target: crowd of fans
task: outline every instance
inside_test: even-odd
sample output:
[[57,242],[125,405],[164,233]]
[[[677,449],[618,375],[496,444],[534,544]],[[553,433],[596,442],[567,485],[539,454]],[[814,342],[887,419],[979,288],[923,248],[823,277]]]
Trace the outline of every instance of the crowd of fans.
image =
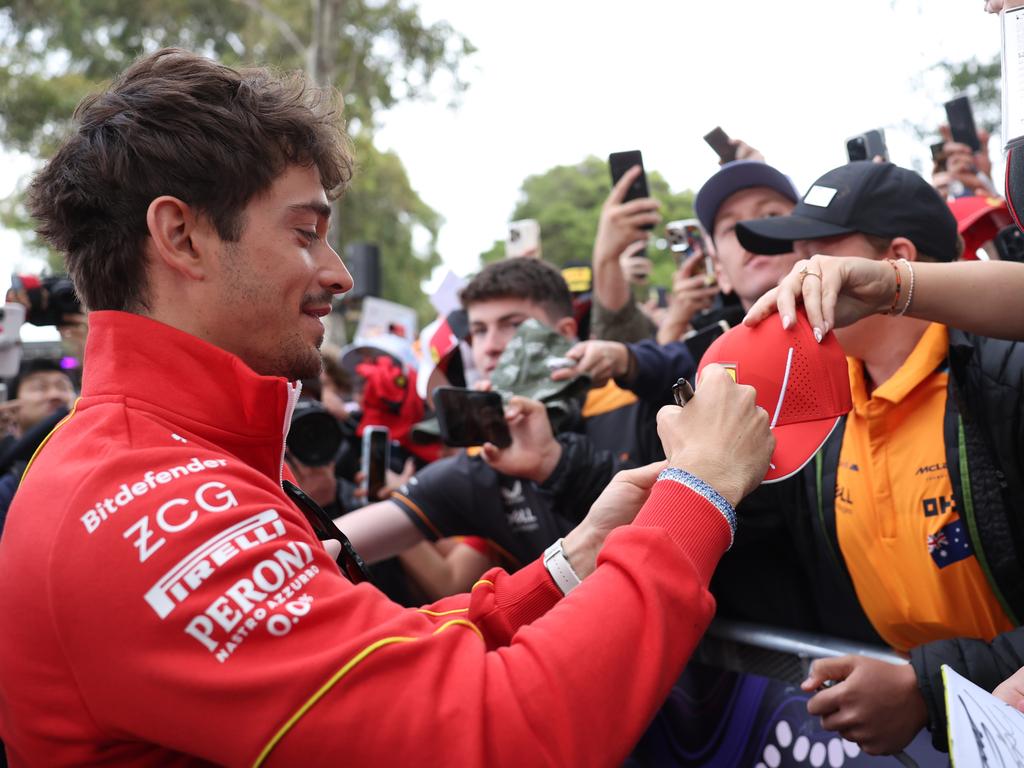
[[[663,309],[638,298],[635,255],[661,223],[658,200],[625,198],[641,169],[631,169],[610,189],[593,242],[591,286],[570,288],[559,269],[534,257],[509,258],[481,268],[460,291],[461,305],[414,359],[383,339],[350,353],[321,345],[321,316],[352,281],[326,240],[328,201],[352,171],[335,116],[303,82],[257,70],[237,72],[181,51],[162,51],[142,59],[79,111],[76,131],[34,182],[29,199],[42,233],[66,254],[76,289],[90,312],[80,401],[71,378],[56,364],[27,360],[13,385],[0,457],[0,566],[9,586],[0,600],[0,731],[13,763],[114,761],[151,765],[184,756],[216,762],[412,761],[445,764],[620,764],[689,658],[712,614],[890,647],[909,661],[900,667],[860,655],[818,660],[805,683],[809,714],[871,754],[897,754],[925,727],[939,750],[947,748],[942,664],[1024,709],[1024,523],[1024,346],[1019,306],[1024,270],[1007,247],[1017,217],[991,185],[986,135],[979,152],[946,138],[930,180],[877,157],[827,170],[804,192],[744,141],[695,196],[704,242],[680,259]],[[838,342],[847,358],[851,409],[795,473],[767,484],[775,422],[728,364],[697,369],[703,353],[732,327],[808,323],[817,344]],[[466,448],[444,445],[436,417],[438,384],[499,394],[509,439]],[[370,427],[389,429],[382,485],[367,482]],[[688,404],[673,404],[673,386],[681,378],[698,385]],[[105,232],[89,221],[109,214],[123,223]],[[170,150],[181,173],[160,180]]]

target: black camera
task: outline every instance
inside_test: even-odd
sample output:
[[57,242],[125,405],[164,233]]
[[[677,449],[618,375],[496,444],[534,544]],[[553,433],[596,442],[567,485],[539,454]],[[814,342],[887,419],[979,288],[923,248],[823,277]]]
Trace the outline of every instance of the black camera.
[[296,459],[304,465],[317,467],[332,464],[339,455],[343,438],[342,430],[336,419],[317,400],[301,399],[296,405],[292,415],[291,424],[286,442],[288,448]]
[[66,275],[54,275],[41,278],[33,275],[16,275],[12,276],[11,290],[15,295],[15,299],[27,305],[26,322],[39,326],[55,326],[67,324],[67,315],[82,313],[82,307],[71,281]]
[[994,238],[994,242],[1000,259],[1006,261],[1024,262],[1024,233],[1013,223],[1000,230]]

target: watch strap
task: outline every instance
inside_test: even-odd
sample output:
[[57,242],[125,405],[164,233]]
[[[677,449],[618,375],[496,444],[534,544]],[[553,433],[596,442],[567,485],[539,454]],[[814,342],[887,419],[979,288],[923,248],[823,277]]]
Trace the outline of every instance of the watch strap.
[[564,539],[560,538],[551,545],[544,551],[543,560],[545,567],[560,590],[566,595],[582,582],[572,568],[564,552],[563,545]]

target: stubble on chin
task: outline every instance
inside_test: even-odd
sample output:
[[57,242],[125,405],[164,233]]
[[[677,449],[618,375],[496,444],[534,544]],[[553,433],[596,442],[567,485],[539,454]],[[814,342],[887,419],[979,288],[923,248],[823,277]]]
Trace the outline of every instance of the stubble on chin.
[[313,346],[305,339],[298,335],[282,345],[278,355],[261,366],[262,370],[257,370],[261,375],[282,377],[292,381],[319,377],[322,370],[323,363],[319,350],[323,340],[322,335]]

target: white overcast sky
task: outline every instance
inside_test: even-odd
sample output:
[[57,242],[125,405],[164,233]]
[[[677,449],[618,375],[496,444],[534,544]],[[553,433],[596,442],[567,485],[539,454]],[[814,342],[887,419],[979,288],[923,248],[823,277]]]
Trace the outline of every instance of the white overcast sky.
[[[702,0],[607,2],[531,0],[497,4],[467,0],[420,0],[425,20],[446,20],[478,46],[464,68],[471,85],[457,112],[447,108],[446,99],[402,105],[381,117],[378,145],[398,152],[418,193],[445,218],[439,245],[446,266],[463,275],[476,269],[478,254],[503,237],[523,179],[552,167],[627,149],[642,149],[646,167],[662,172],[674,190],[695,189],[717,168],[716,157],[701,139],[715,125],[759,148],[803,190],[823,172],[845,161],[845,138],[873,127],[885,127],[893,162],[910,167],[927,159],[928,147],[905,128],[908,123],[936,124],[944,119],[942,77],[929,69],[939,60],[989,59],[999,51],[999,18],[982,12],[982,0],[796,0],[708,2]],[[0,230],[0,287],[21,256],[17,235]],[[0,169],[0,196],[32,167],[25,159],[7,155]]]

